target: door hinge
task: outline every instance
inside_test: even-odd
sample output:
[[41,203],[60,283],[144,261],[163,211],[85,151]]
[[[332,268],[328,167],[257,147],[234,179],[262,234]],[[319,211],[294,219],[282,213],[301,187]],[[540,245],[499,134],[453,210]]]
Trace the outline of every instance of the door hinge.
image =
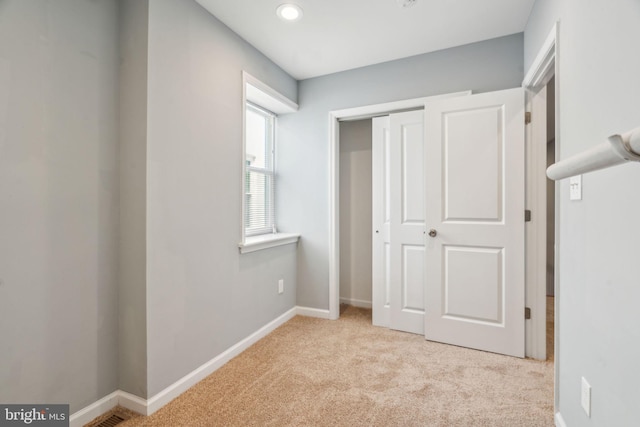
[[531,309],[529,307],[525,307],[525,312],[524,310],[525,318],[526,320],[531,319]]
[[525,216],[524,214],[525,222],[530,222],[531,220],[531,210],[525,210]]
[[531,112],[525,112],[525,125],[530,124],[532,119],[531,118]]

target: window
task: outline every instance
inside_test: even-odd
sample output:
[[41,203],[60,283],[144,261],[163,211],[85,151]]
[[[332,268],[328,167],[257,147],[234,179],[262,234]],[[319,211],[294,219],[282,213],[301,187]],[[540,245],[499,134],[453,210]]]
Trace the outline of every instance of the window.
[[275,159],[278,115],[297,112],[297,105],[271,88],[243,71],[244,144],[243,165],[242,239],[238,245],[242,254],[298,241],[299,234],[277,232],[276,227],[275,197],[276,193],[277,172],[275,168]]
[[245,122],[245,154],[245,236],[270,233],[276,233],[275,224],[275,185],[274,152],[275,128],[276,118],[274,114],[251,103],[246,101]]

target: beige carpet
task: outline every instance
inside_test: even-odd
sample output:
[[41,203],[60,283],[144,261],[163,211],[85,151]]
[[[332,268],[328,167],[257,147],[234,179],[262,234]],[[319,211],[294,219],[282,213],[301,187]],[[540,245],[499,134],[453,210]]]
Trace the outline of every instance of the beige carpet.
[[343,312],[339,322],[301,317],[294,318],[201,382],[151,416],[134,418],[117,425],[121,427],[146,426],[492,426],[553,426],[553,364],[519,359],[425,341],[421,336],[371,326],[371,311],[350,307]]

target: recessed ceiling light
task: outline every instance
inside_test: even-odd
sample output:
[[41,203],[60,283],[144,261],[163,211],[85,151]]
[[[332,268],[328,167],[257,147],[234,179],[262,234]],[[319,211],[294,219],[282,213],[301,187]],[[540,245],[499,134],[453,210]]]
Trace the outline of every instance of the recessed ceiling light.
[[276,11],[278,16],[282,19],[286,21],[296,21],[302,18],[303,12],[299,6],[295,4],[283,4],[278,7]]

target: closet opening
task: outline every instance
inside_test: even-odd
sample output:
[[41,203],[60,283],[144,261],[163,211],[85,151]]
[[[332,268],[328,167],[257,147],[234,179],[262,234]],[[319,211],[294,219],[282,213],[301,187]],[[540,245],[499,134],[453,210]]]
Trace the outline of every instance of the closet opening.
[[345,121],[339,123],[339,231],[340,240],[339,245],[339,282],[340,314],[349,306],[372,309],[372,157],[372,119]]

